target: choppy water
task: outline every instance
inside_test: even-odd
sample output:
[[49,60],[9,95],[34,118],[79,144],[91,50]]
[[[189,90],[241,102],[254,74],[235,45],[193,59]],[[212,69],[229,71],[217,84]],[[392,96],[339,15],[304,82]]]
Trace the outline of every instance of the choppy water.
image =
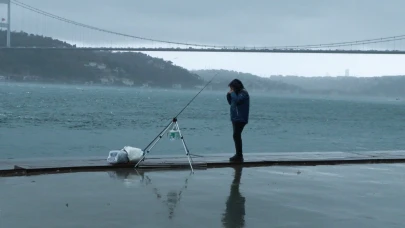
[[29,228],[57,227],[61,228],[84,227],[174,227],[228,227],[232,228],[243,227],[266,228],[270,227],[309,228],[355,228],[359,227],[376,228],[402,228],[405,221],[405,212],[403,208],[405,201],[403,164],[381,165],[361,165],[302,167],[274,167],[234,169],[215,169],[199,171],[190,176],[188,171],[149,172],[139,176],[134,170],[128,171],[69,174],[0,178],[0,227]]
[[[142,90],[127,88],[17,84],[2,83],[0,87],[0,159],[5,158],[92,155],[107,156],[108,151],[128,145],[143,148],[155,137],[198,91],[187,91]],[[254,152],[325,151],[357,151],[405,149],[405,104],[402,100],[388,99],[357,98],[297,97],[292,96],[286,97],[251,93],[252,101],[250,121],[243,135],[245,153]],[[229,108],[225,97],[226,87],[223,93],[208,91],[204,91],[185,111],[179,118],[179,123],[191,152],[196,154],[215,153],[233,153],[232,129],[229,120]],[[151,152],[155,154],[185,153],[180,142],[171,142],[164,137]]]

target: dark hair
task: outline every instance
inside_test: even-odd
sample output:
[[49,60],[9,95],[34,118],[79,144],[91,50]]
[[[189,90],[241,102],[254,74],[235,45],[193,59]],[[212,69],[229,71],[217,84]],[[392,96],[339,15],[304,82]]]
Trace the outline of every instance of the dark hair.
[[231,81],[228,85],[230,87],[237,93],[241,91],[243,88],[244,90],[244,86],[242,82],[238,79],[235,79]]

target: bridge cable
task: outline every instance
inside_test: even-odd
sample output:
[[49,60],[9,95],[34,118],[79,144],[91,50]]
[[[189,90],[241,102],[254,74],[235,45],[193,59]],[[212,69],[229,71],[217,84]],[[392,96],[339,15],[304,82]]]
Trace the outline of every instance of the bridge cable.
[[11,0],[13,4],[17,5],[28,10],[33,11],[39,14],[72,24],[90,29],[96,30],[102,32],[108,33],[116,35],[155,42],[180,45],[201,47],[212,48],[218,48],[249,49],[283,49],[290,48],[294,49],[305,48],[315,48],[336,47],[340,47],[358,45],[365,44],[378,43],[382,43],[400,40],[405,40],[405,35],[401,35],[395,36],[370,39],[353,41],[330,43],[303,45],[281,46],[259,47],[251,48],[247,47],[227,46],[209,45],[190,43],[161,40],[136,36],[126,34],[112,31],[88,25],[67,19],[41,10],[24,3],[20,2],[17,0]]

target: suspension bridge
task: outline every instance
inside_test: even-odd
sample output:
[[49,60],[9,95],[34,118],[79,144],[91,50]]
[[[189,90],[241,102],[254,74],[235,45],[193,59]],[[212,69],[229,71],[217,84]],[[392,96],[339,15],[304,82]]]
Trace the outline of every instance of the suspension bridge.
[[[329,43],[301,45],[275,46],[259,47],[237,46],[225,46],[180,42],[155,39],[117,32],[85,24],[56,15],[16,0],[0,0],[0,7],[2,4],[7,6],[7,17],[0,18],[0,29],[7,29],[7,35],[6,44],[0,44],[0,49],[5,50],[25,50],[30,49],[53,50],[77,50],[100,51],[117,51],[164,52],[234,52],[257,53],[314,53],[359,54],[405,54],[405,35],[392,36],[361,40]],[[18,31],[24,31],[28,33],[55,38],[67,42],[67,45],[44,46],[34,46],[13,44],[11,30]],[[53,29],[60,26],[63,22],[68,31],[77,31],[62,36],[55,33]],[[102,33],[105,40],[102,42],[92,40],[92,37],[100,36]],[[12,20],[17,17],[19,20]]]

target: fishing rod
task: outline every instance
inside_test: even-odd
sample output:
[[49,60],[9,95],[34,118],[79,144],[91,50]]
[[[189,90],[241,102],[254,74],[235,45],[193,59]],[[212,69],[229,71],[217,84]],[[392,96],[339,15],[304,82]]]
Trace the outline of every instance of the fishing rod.
[[212,78],[211,80],[207,82],[203,88],[191,99],[181,111],[177,114],[163,130],[147,145],[143,151],[144,151],[151,146],[154,141],[160,137],[163,132],[167,130],[167,129],[172,123],[177,121],[177,117],[188,107],[201,92],[209,85],[218,74],[217,72]]

